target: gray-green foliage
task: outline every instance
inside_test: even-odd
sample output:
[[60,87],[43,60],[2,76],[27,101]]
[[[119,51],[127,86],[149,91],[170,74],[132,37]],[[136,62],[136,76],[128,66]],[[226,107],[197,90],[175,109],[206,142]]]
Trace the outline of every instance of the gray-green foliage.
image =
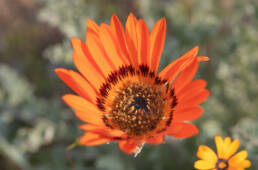
[[[44,55],[52,67],[59,65],[66,67],[72,67],[72,56],[73,51],[70,42],[70,38],[75,36],[83,40],[86,29],[86,21],[89,17],[98,23],[107,22],[113,13],[117,13],[120,18],[124,21],[128,14],[123,10],[132,11],[144,18],[150,28],[160,17],[165,17],[167,21],[167,27],[166,42],[161,63],[160,69],[164,68],[167,64],[196,45],[200,46],[199,55],[208,56],[212,59],[208,62],[202,62],[197,77],[208,81],[208,88],[211,92],[211,97],[202,105],[205,109],[203,116],[195,122],[200,129],[200,134],[190,139],[180,140],[168,138],[166,144],[157,146],[146,145],[136,158],[126,155],[119,150],[116,144],[112,143],[97,147],[79,147],[72,150],[65,157],[65,147],[74,142],[81,132],[77,127],[80,123],[74,115],[72,110],[61,103],[61,94],[69,90],[58,79],[54,72],[50,70],[48,79],[56,82],[47,88],[53,95],[49,98],[36,95],[34,84],[29,81],[25,75],[19,73],[18,69],[10,67],[0,62],[0,169],[12,170],[20,168],[26,170],[41,170],[50,169],[59,170],[72,169],[73,164],[79,170],[118,170],[149,169],[155,170],[170,169],[193,169],[193,162],[197,159],[195,155],[199,144],[205,144],[215,148],[213,139],[214,135],[229,136],[240,139],[242,148],[247,149],[253,165],[251,169],[258,169],[258,129],[257,124],[258,96],[258,18],[258,1],[254,0],[245,1],[239,0],[197,0],[170,0],[154,1],[146,0],[122,1],[78,0],[74,1],[68,0],[42,0],[43,7],[38,16],[39,20],[46,22],[58,28],[65,37],[63,42],[50,47],[44,51]],[[14,166],[6,166],[10,163],[1,165],[6,159]]]

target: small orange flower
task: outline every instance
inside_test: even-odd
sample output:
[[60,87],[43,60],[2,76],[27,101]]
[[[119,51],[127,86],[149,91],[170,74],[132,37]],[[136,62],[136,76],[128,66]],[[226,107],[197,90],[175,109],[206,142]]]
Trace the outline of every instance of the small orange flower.
[[208,61],[209,57],[197,57],[198,47],[194,48],[181,57],[170,64],[163,70],[157,74],[160,59],[165,39],[166,27],[166,22],[164,18],[160,19],[155,25],[150,35],[146,23],[141,19],[136,19],[131,13],[126,22],[125,30],[116,15],[113,15],[109,25],[103,23],[99,26],[91,20],[87,21],[86,43],[76,38],[72,38],[72,44],[74,49],[73,60],[80,74],[74,71],[61,68],[55,70],[59,77],[72,89],[80,96],[69,94],[63,96],[63,100],[72,108],[76,111],[76,117],[87,123],[79,127],[87,132],[80,139],[80,144],[90,146],[103,144],[112,141],[119,141],[119,145],[120,149],[129,154],[138,152],[145,142],[152,144],[159,144],[163,143],[165,134],[171,136],[178,138],[186,138],[197,134],[198,130],[195,125],[184,122],[195,120],[201,116],[203,110],[199,105],[210,95],[209,91],[205,89],[206,83],[204,80],[192,80],[195,75],[198,68],[199,61]]
[[210,148],[208,146],[202,145],[199,146],[197,154],[197,157],[201,159],[195,162],[194,166],[196,169],[209,170],[245,170],[243,169],[248,168],[251,166],[251,162],[248,160],[246,160],[248,154],[246,150],[239,151],[236,155],[235,153],[239,147],[240,143],[241,142],[237,139],[231,142],[231,138],[227,136],[224,140],[219,136],[215,136],[215,141],[217,149],[217,154]]

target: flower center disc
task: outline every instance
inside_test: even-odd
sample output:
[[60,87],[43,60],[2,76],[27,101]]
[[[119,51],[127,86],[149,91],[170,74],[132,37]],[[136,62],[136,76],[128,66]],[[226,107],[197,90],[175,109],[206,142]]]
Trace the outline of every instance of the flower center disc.
[[216,169],[219,170],[227,170],[228,168],[228,164],[227,160],[221,159],[219,159],[216,164]]
[[111,112],[113,125],[121,130],[126,132],[130,136],[139,136],[144,135],[156,128],[156,127],[162,118],[164,113],[163,109],[165,101],[162,96],[162,92],[158,89],[148,84],[145,84],[138,82],[136,83],[126,83],[122,88],[117,91],[117,96],[113,101],[111,108],[113,108]]
[[170,125],[173,115],[173,109],[177,103],[177,99],[174,95],[174,90],[172,89],[168,90],[167,81],[155,75],[153,71],[150,71],[148,65],[141,65],[137,68],[130,66],[122,66],[116,71],[110,73],[106,80],[99,89],[100,96],[96,100],[98,108],[103,112],[103,120],[106,126],[112,129],[118,129],[126,133],[129,138],[135,138],[150,137],[162,132]]

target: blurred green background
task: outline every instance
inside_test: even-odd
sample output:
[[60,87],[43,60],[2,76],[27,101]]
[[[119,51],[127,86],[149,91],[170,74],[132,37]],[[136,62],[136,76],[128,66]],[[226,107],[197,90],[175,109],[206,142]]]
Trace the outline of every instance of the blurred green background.
[[[0,164],[0,170],[70,170],[74,167],[77,170],[189,170],[193,169],[193,163],[197,160],[196,153],[199,144],[205,144],[215,148],[213,139],[214,135],[229,136],[240,139],[242,149],[247,149],[249,153],[248,159],[252,161],[252,170],[258,169],[258,125],[257,121],[258,101],[258,0],[128,0],[4,0],[0,0],[0,7]],[[74,115],[71,109],[61,101],[61,95],[72,91],[59,80],[53,70],[58,67],[73,68],[72,57],[73,50],[70,41],[70,37],[80,37],[83,41],[86,30],[86,20],[90,18],[99,23],[104,22],[108,23],[112,13],[116,13],[124,24],[129,12],[133,12],[138,17],[142,17],[147,23],[150,29],[160,17],[165,17],[167,21],[167,29],[166,40],[160,69],[196,45],[200,46],[199,55],[211,57],[211,62],[202,62],[197,76],[207,80],[211,95],[206,102],[202,105],[205,109],[203,116],[195,122],[200,129],[200,133],[193,138],[182,140],[167,138],[166,143],[158,146],[145,145],[142,151],[136,158],[125,154],[113,143],[96,147],[77,147],[65,155],[65,148],[83,133],[77,127],[81,122]]]

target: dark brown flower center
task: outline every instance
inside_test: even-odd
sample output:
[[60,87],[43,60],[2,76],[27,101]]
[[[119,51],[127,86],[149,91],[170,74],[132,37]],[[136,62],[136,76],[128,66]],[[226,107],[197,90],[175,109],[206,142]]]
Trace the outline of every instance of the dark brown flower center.
[[137,96],[133,97],[133,100],[129,106],[128,107],[128,111],[130,107],[134,107],[134,114],[137,110],[141,109],[145,111],[145,112],[149,112],[148,105],[146,98],[145,98],[142,96]]
[[218,159],[217,163],[216,164],[216,170],[227,170],[228,168],[228,164],[227,160],[222,159]]
[[129,136],[133,135],[134,136],[139,136],[143,135],[152,130],[156,128],[157,125],[160,121],[164,115],[163,110],[165,101],[162,96],[162,92],[155,88],[150,85],[143,84],[139,83],[129,83],[117,91],[117,96],[112,105],[112,119],[113,125],[126,132]]
[[111,72],[99,90],[100,97],[99,95],[96,99],[96,103],[98,107],[103,113],[103,120],[106,126],[112,129],[119,129],[125,132],[129,137],[136,138],[144,136],[152,136],[158,133],[165,131],[172,121],[173,113],[173,109],[177,104],[177,99],[174,93],[174,89],[168,89],[168,82],[162,79],[149,69],[148,65],[141,65],[137,68],[135,68],[130,65],[120,67],[117,71]]

